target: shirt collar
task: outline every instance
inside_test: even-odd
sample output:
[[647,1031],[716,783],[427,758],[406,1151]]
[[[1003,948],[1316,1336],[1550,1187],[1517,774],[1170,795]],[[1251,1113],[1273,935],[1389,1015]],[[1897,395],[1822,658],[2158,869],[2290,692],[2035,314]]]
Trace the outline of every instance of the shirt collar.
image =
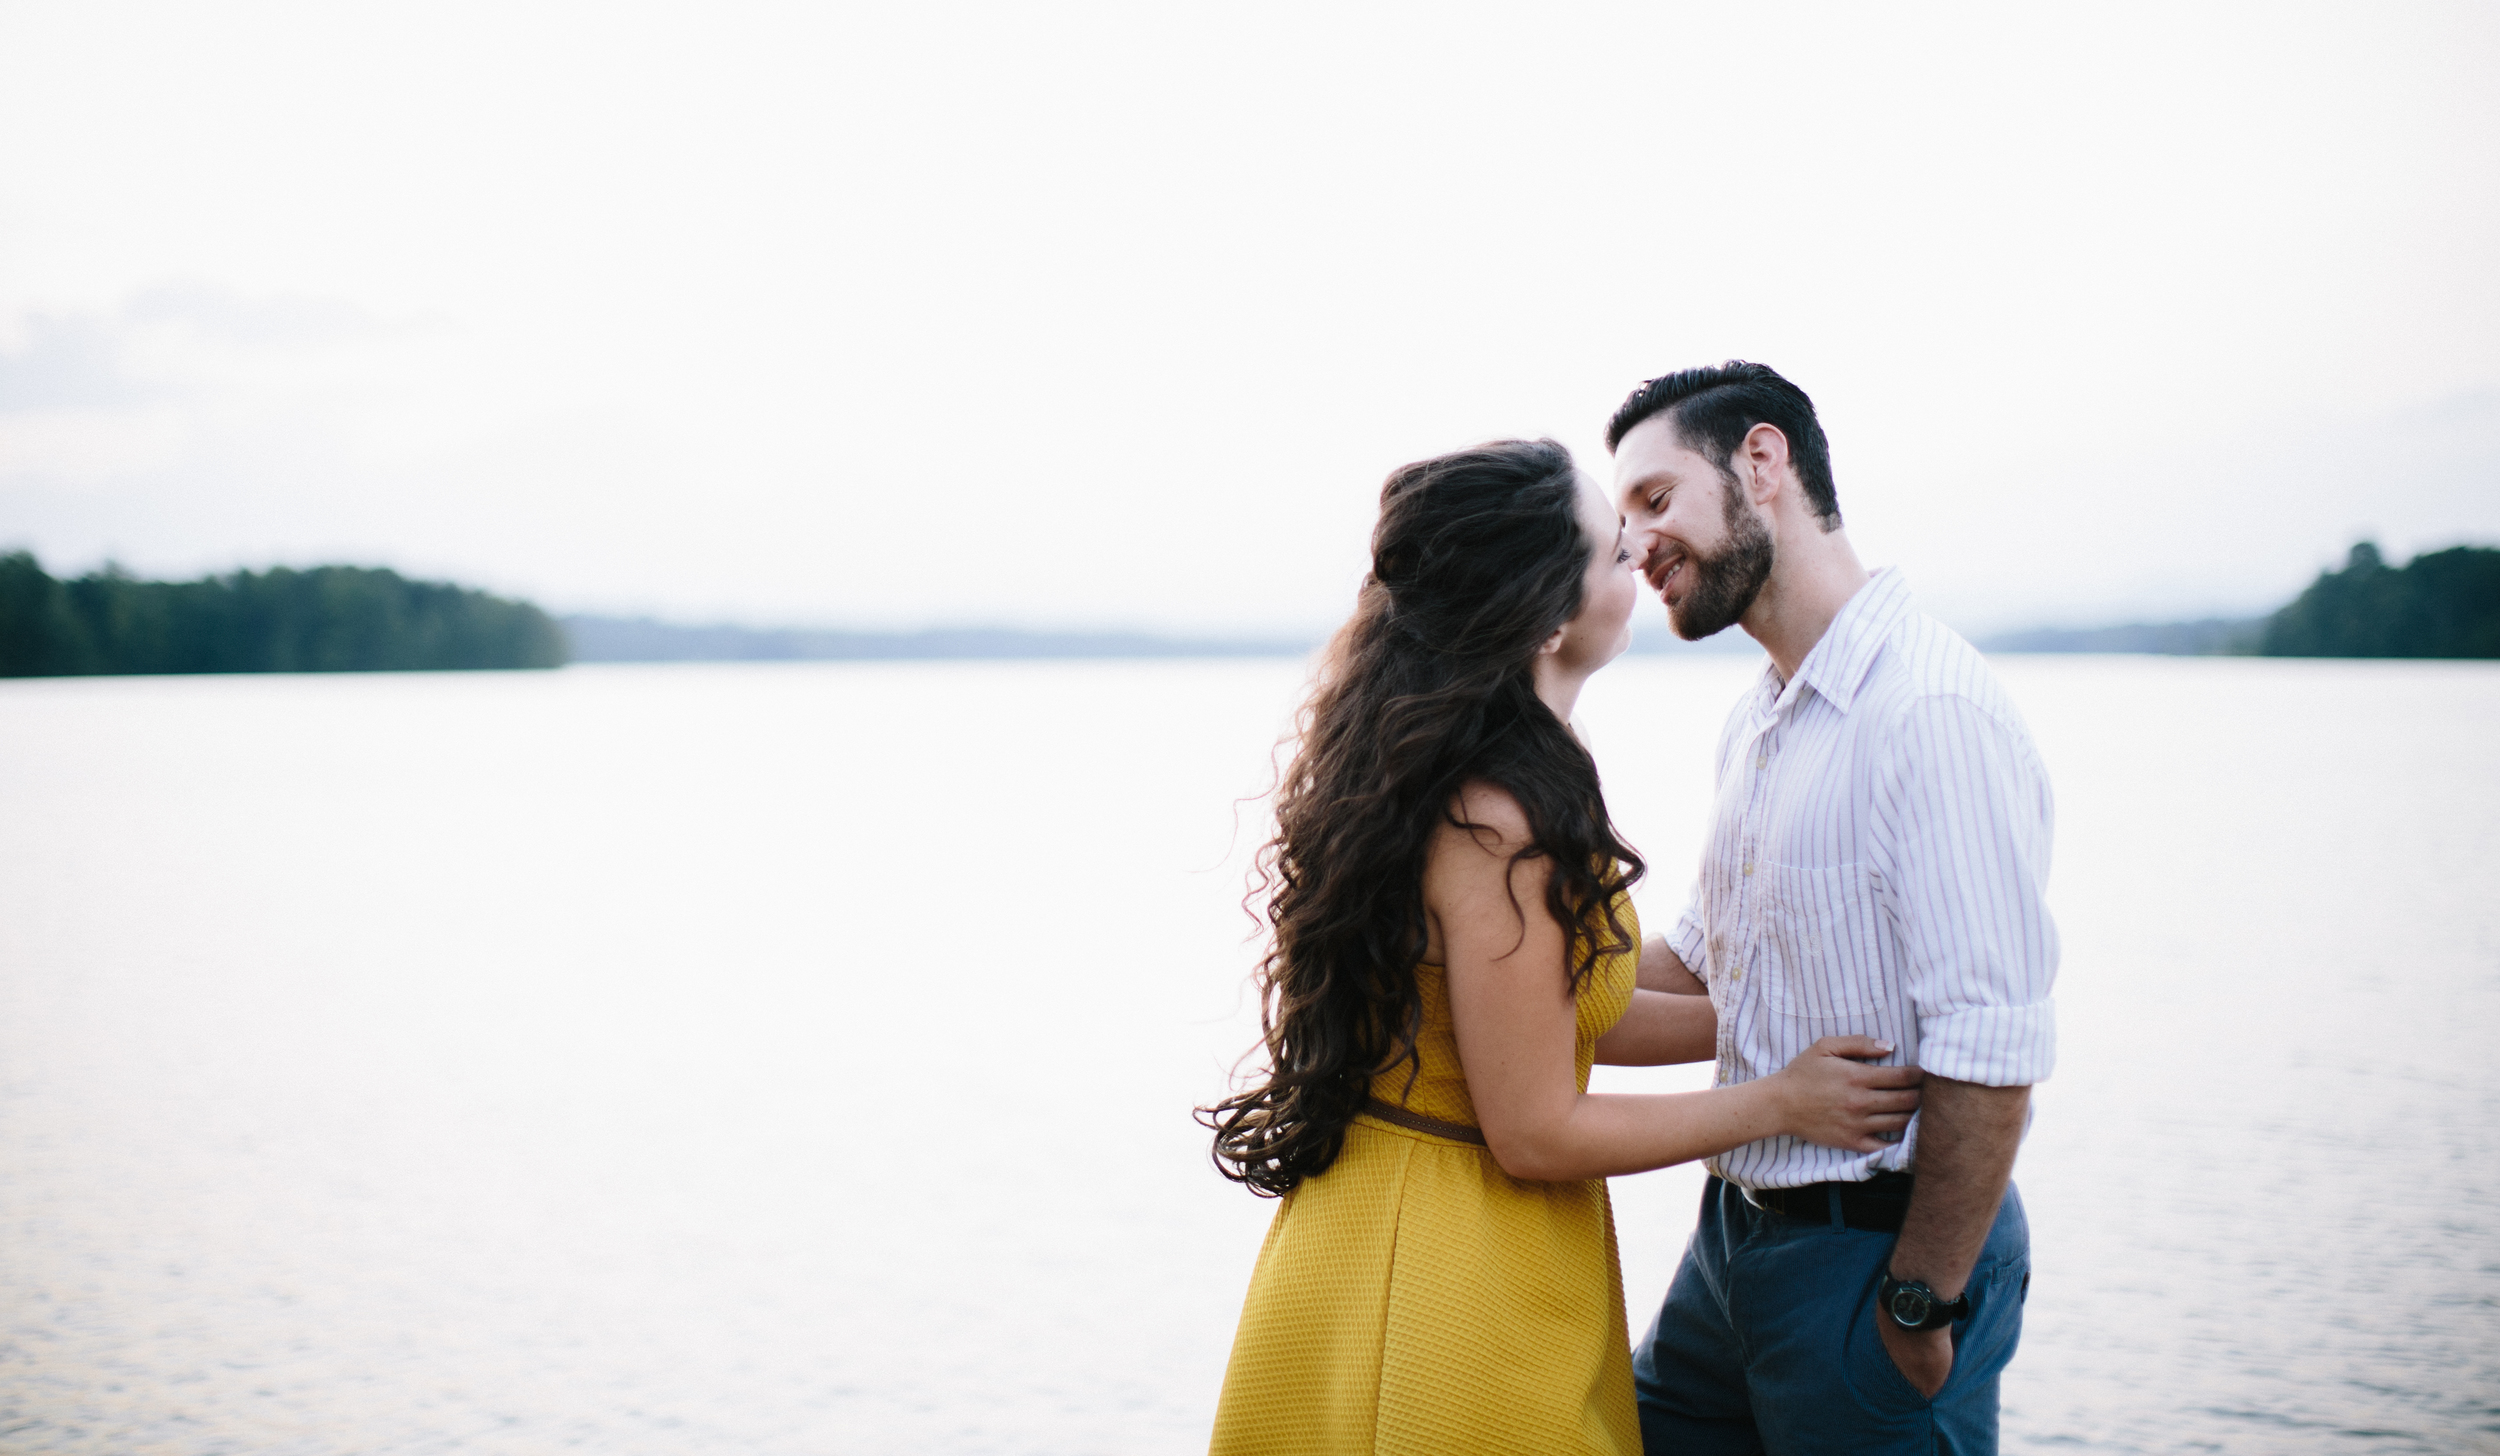
[[[1897,568],[1887,567],[1877,572],[1850,597],[1800,664],[1795,678],[1800,689],[1812,689],[1846,714],[1891,631],[1909,608],[1909,592]],[[1770,674],[1776,683],[1776,666]]]

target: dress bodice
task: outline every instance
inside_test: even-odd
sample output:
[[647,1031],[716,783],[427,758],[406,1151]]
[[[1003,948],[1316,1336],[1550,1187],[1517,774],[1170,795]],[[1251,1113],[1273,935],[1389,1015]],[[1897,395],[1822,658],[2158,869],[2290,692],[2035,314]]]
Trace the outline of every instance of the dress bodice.
[[[1432,1119],[1472,1127],[1478,1124],[1461,1065],[1450,1011],[1445,968],[1421,963],[1416,969],[1422,1012],[1417,1048],[1420,1070],[1405,1061],[1373,1077],[1370,1096]],[[1597,1039],[1614,1026],[1629,1007],[1636,981],[1640,935],[1637,913],[1624,892],[1615,892],[1613,911],[1629,931],[1629,948],[1603,952],[1576,997],[1575,1077],[1578,1090],[1586,1092]]]

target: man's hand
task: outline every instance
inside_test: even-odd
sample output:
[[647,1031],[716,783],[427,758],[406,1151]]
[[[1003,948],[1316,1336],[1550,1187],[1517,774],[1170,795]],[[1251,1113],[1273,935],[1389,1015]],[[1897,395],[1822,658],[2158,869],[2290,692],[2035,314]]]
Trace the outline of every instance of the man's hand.
[[1913,1331],[1902,1328],[1878,1306],[1875,1316],[1883,1345],[1902,1374],[1925,1398],[1933,1400],[1950,1376],[1955,1354],[1949,1329]]

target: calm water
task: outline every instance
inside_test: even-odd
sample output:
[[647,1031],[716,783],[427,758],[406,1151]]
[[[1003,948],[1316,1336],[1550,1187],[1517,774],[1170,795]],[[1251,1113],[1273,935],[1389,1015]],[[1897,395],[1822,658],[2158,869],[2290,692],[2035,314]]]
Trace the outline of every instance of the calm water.
[[[1171,1452],[1201,1446],[1246,1274],[1269,1209],[1215,1178],[1188,1115],[1252,1035],[1238,889],[1270,746],[1293,701],[1298,664],[810,665],[578,669],[549,674],[0,683],[0,1451],[111,1453],[725,1452]],[[2013,1451],[2500,1453],[2500,671],[2488,666],[2003,659],[2059,787],[2062,1059],[2019,1167],[2038,1245],[2028,1336],[2005,1388]],[[1695,855],[1715,725],[1752,669],[1740,660],[1631,660],[1594,684],[1584,714],[1622,820],[1660,868],[1643,908],[1671,917]],[[1675,1171],[1616,1184],[1635,1322],[1655,1303],[1690,1223],[1698,1175]],[[1600,1074],[1614,1087],[1692,1085],[1682,1070]]]

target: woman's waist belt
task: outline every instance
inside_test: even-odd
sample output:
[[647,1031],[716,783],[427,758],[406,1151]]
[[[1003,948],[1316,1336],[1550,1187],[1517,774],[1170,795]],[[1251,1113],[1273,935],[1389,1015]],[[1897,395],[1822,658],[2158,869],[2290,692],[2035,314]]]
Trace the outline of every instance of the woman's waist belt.
[[1363,1113],[1394,1125],[1456,1141],[1486,1147],[1486,1139],[1479,1128],[1435,1119],[1386,1102],[1377,1098],[1369,1098],[1361,1109]]

